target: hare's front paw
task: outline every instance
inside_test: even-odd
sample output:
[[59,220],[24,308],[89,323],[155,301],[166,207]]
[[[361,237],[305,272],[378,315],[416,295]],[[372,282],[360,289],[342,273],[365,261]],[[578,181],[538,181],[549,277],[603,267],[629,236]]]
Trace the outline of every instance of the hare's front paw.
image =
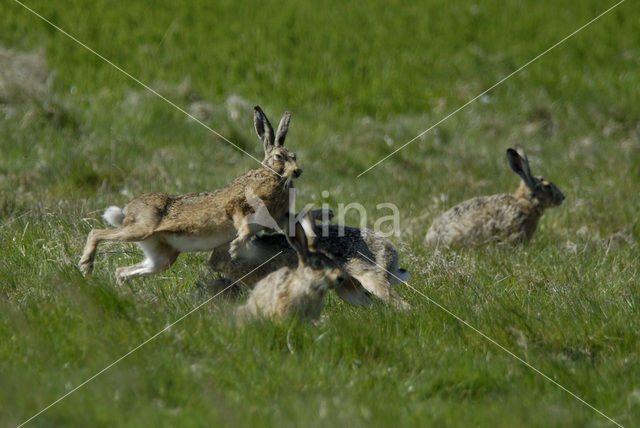
[[243,246],[244,246],[244,242],[241,240],[236,239],[230,243],[229,253],[232,259],[238,259],[240,256],[241,251]]

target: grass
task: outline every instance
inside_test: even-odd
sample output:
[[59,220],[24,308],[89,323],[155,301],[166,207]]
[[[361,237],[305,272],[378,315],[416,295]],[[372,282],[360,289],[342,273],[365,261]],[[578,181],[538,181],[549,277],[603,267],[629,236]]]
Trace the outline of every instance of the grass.
[[[632,426],[640,421],[640,330],[638,278],[640,151],[640,36],[637,4],[628,1],[359,179],[356,175],[613,4],[598,1],[520,2],[327,2],[321,5],[270,1],[171,2],[29,1],[31,7],[259,158],[261,148],[251,129],[251,105],[260,104],[274,122],[285,108],[294,112],[288,141],[305,172],[298,182],[299,203],[363,203],[373,226],[380,202],[392,202],[401,209],[401,235],[396,238],[403,265],[413,273],[410,284],[623,425]],[[184,193],[216,188],[256,165],[251,160],[13,2],[2,3],[3,29],[0,36],[0,167],[0,379],[1,425],[19,424],[204,301],[192,287],[206,273],[206,254],[183,255],[169,272],[116,286],[113,271],[141,257],[136,247],[104,244],[93,277],[83,278],[75,267],[89,229],[102,224],[100,210],[151,190]],[[398,290],[415,308],[404,314],[382,305],[358,310],[329,295],[322,320],[317,326],[288,321],[236,328],[230,320],[235,302],[218,297],[32,421],[33,426],[123,426],[280,425],[607,426],[606,419],[507,354],[407,287]],[[476,195],[513,191],[518,179],[507,167],[503,151],[518,141],[527,147],[534,174],[543,174],[566,192],[566,204],[545,214],[530,246],[513,248],[490,247],[438,252],[423,247],[423,238],[434,216],[458,202]]]

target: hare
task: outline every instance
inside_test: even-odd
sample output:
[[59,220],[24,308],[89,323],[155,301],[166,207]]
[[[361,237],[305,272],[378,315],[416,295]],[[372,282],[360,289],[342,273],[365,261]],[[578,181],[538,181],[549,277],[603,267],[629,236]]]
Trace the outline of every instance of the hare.
[[128,242],[137,242],[146,256],[143,261],[134,265],[117,269],[116,276],[120,282],[133,277],[161,272],[169,268],[181,252],[208,251],[230,243],[229,251],[235,255],[252,234],[266,227],[278,228],[288,219],[289,203],[289,189],[293,187],[292,179],[299,177],[302,172],[297,163],[295,154],[290,152],[283,146],[289,126],[290,113],[284,112],[275,136],[272,127],[263,111],[257,105],[254,109],[254,127],[264,146],[265,157],[260,168],[248,171],[224,187],[211,192],[182,195],[169,195],[165,193],[146,194],[133,199],[123,210],[118,207],[110,207],[105,211],[104,219],[117,228],[108,230],[94,229],[90,232],[79,265],[81,272],[87,276],[92,270],[98,244],[104,240],[118,240]]
[[[289,241],[292,248],[297,255],[297,267],[284,266],[272,272],[257,283],[248,298],[246,303],[237,309],[237,317],[242,322],[249,321],[259,318],[280,318],[290,316],[297,316],[303,319],[314,321],[320,317],[323,304],[323,299],[328,290],[339,286],[344,280],[346,276],[332,256],[320,250],[314,250],[310,244],[306,233],[299,221],[295,225],[295,239]],[[288,240],[288,235],[283,235]]]
[[436,218],[426,235],[426,243],[433,245],[442,244],[446,246],[463,245],[478,245],[490,241],[500,241],[511,244],[516,243],[527,243],[532,237],[545,209],[561,205],[565,198],[562,192],[551,182],[541,177],[532,177],[529,164],[524,148],[516,144],[515,149],[509,148],[507,152],[508,161],[512,170],[523,179],[515,194],[500,194],[473,198],[455,206]]
[[[315,220],[320,217],[330,218],[334,213],[330,210],[310,210],[302,218],[301,224],[309,238],[310,248],[330,254],[348,276],[340,287],[335,288],[335,292],[348,303],[356,306],[371,303],[369,293],[402,309],[410,309],[410,305],[393,290],[392,285],[409,280],[409,271],[398,267],[398,254],[390,241],[368,229],[361,229],[339,225],[323,225],[321,229],[316,227]],[[297,259],[294,249],[288,244],[286,236],[282,233],[272,234],[264,234],[252,238],[250,243],[238,257],[231,257],[224,247],[220,247],[213,251],[210,261],[212,269],[232,279],[243,278],[242,283],[251,287],[261,278],[273,271],[284,266],[291,268],[296,267]],[[261,265],[279,252],[283,252],[269,263]]]

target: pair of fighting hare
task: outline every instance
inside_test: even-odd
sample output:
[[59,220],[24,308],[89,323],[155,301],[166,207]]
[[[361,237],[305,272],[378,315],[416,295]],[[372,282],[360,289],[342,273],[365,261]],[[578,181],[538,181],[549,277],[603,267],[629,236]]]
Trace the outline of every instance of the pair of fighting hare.
[[[260,168],[247,172],[226,186],[211,192],[183,195],[169,195],[165,193],[151,193],[135,198],[125,208],[109,207],[103,216],[115,229],[94,229],[90,232],[79,265],[81,272],[86,275],[92,271],[98,244],[105,239],[138,243],[145,256],[143,262],[117,269],[116,275],[119,282],[138,276],[161,272],[169,268],[181,252],[213,251],[209,265],[236,280],[243,279],[255,287],[247,303],[239,311],[243,319],[260,316],[279,316],[294,313],[313,319],[318,317],[324,295],[328,289],[335,288],[339,296],[351,304],[369,303],[369,293],[402,308],[409,308],[408,304],[398,296],[391,286],[408,278],[408,271],[399,268],[397,252],[388,240],[368,230],[331,225],[328,236],[317,236],[315,221],[318,211],[306,214],[302,221],[295,224],[295,240],[290,240],[286,233],[256,236],[264,227],[265,222],[255,222],[257,200],[268,216],[273,228],[288,229],[289,207],[289,191],[293,186],[292,179],[299,177],[302,171],[297,165],[296,156],[284,147],[291,114],[284,114],[275,133],[264,112],[257,105],[254,109],[254,127],[264,146],[265,157]],[[276,254],[273,262],[264,263]]]
[[[334,290],[337,295],[351,305],[358,306],[371,303],[370,294],[403,309],[410,309],[409,305],[393,290],[392,286],[409,279],[409,271],[399,267],[398,253],[389,240],[370,230],[334,224],[318,226],[315,222],[321,218],[329,220],[335,215],[331,210],[317,209],[303,212],[301,221],[295,224],[301,228],[295,230],[304,234],[309,252],[327,254],[334,265],[338,266],[345,274],[345,282]],[[253,236],[249,244],[242,253],[235,257],[230,255],[228,247],[222,246],[212,252],[210,263],[214,271],[222,272],[228,278],[241,278],[241,284],[253,289],[257,282],[268,274],[282,267],[294,268],[299,264],[300,254],[295,245],[290,245],[288,237],[283,233],[257,235]],[[263,261],[274,258],[273,262],[263,265]]]
[[408,310],[410,306],[392,289],[392,285],[408,280],[410,273],[398,266],[398,255],[392,244],[385,238],[367,229],[361,229],[339,225],[324,225],[324,232],[316,224],[317,217],[333,217],[332,210],[313,210],[305,212],[301,220],[295,223],[295,238],[291,239],[284,233],[254,235],[249,243],[239,255],[232,256],[225,245],[212,251],[210,265],[214,271],[222,272],[226,277],[237,279],[252,290],[247,302],[237,310],[241,321],[265,317],[269,318],[293,315],[310,320],[316,320],[320,316],[324,295],[332,288],[339,297],[351,305],[358,306],[371,303],[370,293],[402,309]]

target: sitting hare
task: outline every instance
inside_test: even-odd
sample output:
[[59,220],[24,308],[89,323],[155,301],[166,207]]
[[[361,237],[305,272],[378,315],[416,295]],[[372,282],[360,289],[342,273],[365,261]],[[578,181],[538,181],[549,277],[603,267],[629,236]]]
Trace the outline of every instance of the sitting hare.
[[532,177],[528,160],[524,150],[521,146],[516,145],[515,150],[510,148],[507,151],[508,162],[513,171],[521,177],[522,181],[515,194],[500,194],[473,198],[455,206],[436,218],[426,235],[426,242],[433,245],[442,244],[446,246],[461,245],[476,245],[491,241],[502,241],[508,243],[527,243],[535,232],[538,222],[546,208],[561,205],[565,197],[555,185],[542,177]]
[[[385,238],[368,229],[361,229],[339,225],[325,225],[321,228],[316,227],[316,219],[324,215],[329,218],[333,216],[332,210],[309,210],[303,217],[301,223],[309,239],[311,248],[330,254],[339,264],[347,276],[345,282],[335,290],[339,297],[353,305],[370,304],[369,293],[402,309],[409,309],[410,305],[406,302],[393,290],[392,285],[408,280],[410,272],[398,267],[398,255],[392,243]],[[233,279],[243,278],[242,283],[251,287],[261,278],[271,272],[284,266],[292,268],[298,263],[296,253],[288,243],[287,238],[283,233],[255,235],[244,252],[232,258],[223,246],[214,250],[209,263],[213,270],[222,273],[227,277]],[[284,253],[270,262],[259,266],[279,252]]]
[[323,304],[323,299],[328,290],[339,286],[345,280],[345,275],[340,268],[338,263],[328,254],[322,251],[317,251],[310,247],[308,238],[301,224],[297,222],[295,226],[295,238],[289,241],[298,258],[297,267],[284,266],[274,271],[256,283],[245,304],[237,308],[237,317],[242,322],[249,321],[259,318],[280,318],[288,316],[297,316],[303,319],[314,321],[320,317]]
[[290,115],[287,111],[283,116],[275,135],[271,125],[260,107],[256,106],[254,110],[254,123],[256,131],[264,145],[265,156],[261,168],[247,172],[226,186],[211,192],[182,195],[169,195],[165,193],[146,194],[133,199],[123,210],[118,207],[109,207],[103,217],[116,228],[108,230],[95,229],[90,232],[79,266],[83,274],[89,274],[92,269],[98,244],[104,240],[118,240],[128,242],[137,242],[146,256],[143,261],[131,266],[118,268],[116,274],[119,281],[138,276],[156,273],[167,269],[174,263],[180,252],[207,251],[229,244],[229,251],[234,254],[244,245],[252,234],[263,228],[263,224],[250,223],[252,215],[257,217],[256,201],[258,207],[270,214],[274,227],[287,222],[289,206],[289,189],[293,187],[292,180],[302,173],[296,162],[296,156],[283,146],[289,125]]

